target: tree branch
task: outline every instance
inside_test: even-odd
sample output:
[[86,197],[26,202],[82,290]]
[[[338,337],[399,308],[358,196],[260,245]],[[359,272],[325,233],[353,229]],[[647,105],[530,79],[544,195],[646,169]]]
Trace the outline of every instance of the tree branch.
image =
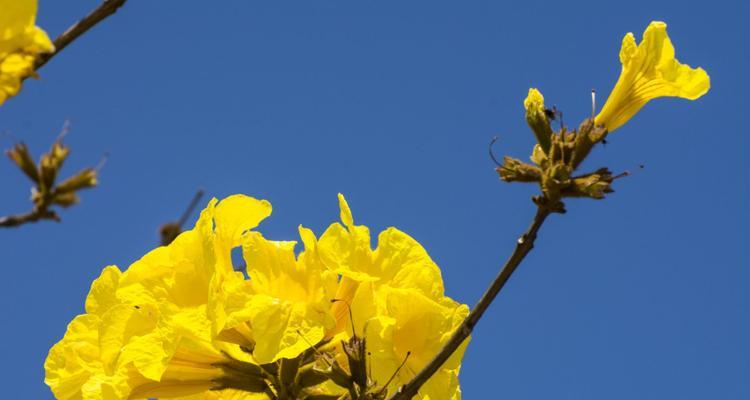
[[447,360],[453,353],[470,335],[473,329],[513,273],[533,247],[538,231],[551,212],[547,207],[539,206],[532,223],[525,233],[519,238],[513,252],[498,275],[469,314],[449,340],[431,362],[415,376],[412,380],[402,387],[399,391],[389,398],[389,400],[405,400],[410,399],[417,394],[419,389]]
[[37,222],[41,220],[49,220],[60,221],[59,216],[53,211],[45,209],[43,210],[36,210],[36,209],[26,214],[6,216],[7,217],[0,217],[0,227],[14,227],[22,225],[26,223]]
[[170,244],[179,234],[183,232],[183,227],[187,222],[188,219],[197,206],[204,193],[203,189],[199,189],[194,196],[188,207],[183,213],[179,220],[163,224],[159,229],[162,247]]
[[59,217],[55,211],[50,209],[54,206],[66,208],[79,202],[78,191],[97,186],[97,177],[104,160],[95,168],[86,168],[60,182],[58,180],[60,171],[70,152],[70,148],[62,143],[62,139],[68,131],[69,125],[67,121],[61,133],[52,145],[49,151],[41,156],[39,162],[35,162],[27,146],[22,142],[18,142],[5,153],[9,158],[24,174],[33,184],[31,198],[33,205],[32,210],[25,214],[12,215],[0,218],[0,228],[15,227],[30,222],[36,222],[42,220],[49,220],[60,221]]
[[[37,70],[47,64],[52,58],[58,54],[74,41],[102,21],[114,13],[125,4],[127,0],[104,0],[96,9],[70,27],[53,41],[56,50],[52,53],[42,54],[38,55],[35,61],[34,69]],[[30,213],[0,217],[0,227],[14,227],[22,225],[26,223],[37,222],[41,220],[50,220],[59,221],[60,219],[56,212],[49,210],[49,204],[41,208],[38,204]],[[31,159],[25,160],[20,161],[29,161],[32,165]],[[37,167],[31,165],[32,170]]]
[[88,15],[73,25],[54,40],[55,52],[41,55],[37,57],[35,64],[35,70],[40,68],[45,65],[48,61],[58,54],[70,44],[100,22],[116,12],[121,7],[125,4],[127,0],[104,0],[103,3]]

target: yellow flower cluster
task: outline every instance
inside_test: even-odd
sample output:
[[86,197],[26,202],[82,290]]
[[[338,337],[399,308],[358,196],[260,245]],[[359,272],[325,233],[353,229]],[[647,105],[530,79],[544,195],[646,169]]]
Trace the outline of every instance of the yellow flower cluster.
[[54,52],[54,46],[45,32],[35,25],[37,9],[37,0],[0,0],[0,105],[20,91],[22,80],[34,74],[34,64],[37,54]]
[[[221,201],[213,199],[202,212],[194,228],[181,234],[172,244],[152,250],[122,273],[116,266],[107,266],[93,284],[85,303],[86,313],[73,319],[63,339],[51,348],[45,365],[47,382],[58,399],[136,399],[159,398],[202,399],[350,398],[346,382],[311,378],[304,368],[340,366],[343,374],[355,375],[354,366],[347,364],[346,344],[359,337],[366,346],[366,375],[377,391],[372,400],[394,392],[427,365],[468,313],[468,307],[445,296],[440,270],[417,241],[393,227],[379,234],[377,248],[373,251],[368,227],[356,225],[344,197],[339,195],[342,223],[333,223],[318,239],[309,228],[298,228],[305,250],[295,254],[295,242],[272,241],[253,229],[272,212],[269,202],[235,194]],[[419,392],[422,399],[461,399],[457,376],[466,342]],[[289,387],[278,387],[289,360],[294,360],[298,375]],[[231,251],[240,246],[246,266],[245,273],[234,271]]]

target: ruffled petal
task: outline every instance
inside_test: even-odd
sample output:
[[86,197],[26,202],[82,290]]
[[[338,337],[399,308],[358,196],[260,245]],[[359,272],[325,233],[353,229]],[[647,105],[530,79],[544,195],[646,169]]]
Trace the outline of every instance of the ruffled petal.
[[681,64],[675,57],[675,51],[667,32],[666,23],[655,21],[650,24],[644,33],[642,41],[638,46],[632,33],[625,34],[620,53],[622,68],[621,75],[601,111],[595,118],[596,123],[605,126],[610,132],[620,127],[636,114],[648,101],[660,97],[677,97],[694,100],[707,93],[710,88],[710,78],[702,68],[693,68],[685,64]]
[[444,288],[440,270],[430,257],[424,248],[415,240],[405,233],[395,228],[389,228],[378,236],[378,247],[375,252],[374,263],[376,270],[380,271],[380,279],[391,287],[416,289],[426,296],[435,299],[444,297]]
[[272,206],[268,201],[260,200],[244,195],[234,195],[226,198],[221,201],[216,208],[214,217],[216,225],[216,231],[218,238],[228,244],[229,247],[235,247],[240,245],[242,240],[242,233],[253,228],[257,227],[259,223],[270,215],[272,211]]

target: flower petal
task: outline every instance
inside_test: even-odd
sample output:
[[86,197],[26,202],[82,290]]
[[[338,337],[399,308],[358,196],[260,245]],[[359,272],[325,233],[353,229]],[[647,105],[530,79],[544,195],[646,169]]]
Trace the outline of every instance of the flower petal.
[[650,24],[644,33],[642,42],[637,46],[633,34],[629,32],[623,39],[620,55],[622,66],[621,75],[602,109],[595,119],[596,123],[605,126],[610,132],[620,127],[636,114],[648,101],[660,97],[677,97],[694,100],[707,93],[710,87],[710,78],[702,68],[692,68],[685,64],[681,64],[675,57],[675,51],[667,32],[665,23],[656,21]]

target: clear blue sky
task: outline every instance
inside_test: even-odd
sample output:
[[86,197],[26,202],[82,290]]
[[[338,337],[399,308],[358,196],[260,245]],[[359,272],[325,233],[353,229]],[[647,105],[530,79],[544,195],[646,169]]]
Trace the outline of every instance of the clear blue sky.
[[[199,186],[218,197],[241,192],[272,201],[275,214],[260,227],[269,238],[292,239],[300,222],[319,233],[338,216],[336,192],[346,193],[357,220],[378,231],[393,224],[418,239],[442,268],[448,294],[471,305],[476,301],[532,217],[534,187],[500,183],[486,152],[490,138],[501,135],[496,152],[526,159],[534,140],[524,121],[522,103],[529,86],[538,87],[573,126],[589,114],[589,89],[597,88],[603,100],[619,74],[618,50],[622,36],[632,30],[638,38],[650,20],[666,20],[680,60],[708,70],[714,87],[696,103],[668,98],[651,103],[592,156],[586,167],[608,166],[618,172],[644,163],[644,171],[616,183],[617,192],[605,201],[569,201],[567,215],[553,216],[543,228],[538,244],[477,328],[460,376],[465,398],[550,399],[749,399],[750,393],[750,265],[748,227],[750,220],[750,136],[747,132],[750,59],[747,2],[710,1],[699,6],[683,1],[586,2],[412,1],[220,2],[131,0],[122,11],[68,48],[41,71],[42,80],[28,83],[21,95],[0,108],[0,129],[29,144],[35,154],[48,147],[65,119],[71,119],[69,172],[97,163],[104,152],[111,153],[98,189],[83,193],[83,204],[62,213],[63,223],[44,223],[0,232],[3,289],[0,293],[0,382],[5,398],[52,398],[43,381],[43,362],[49,347],[61,337],[69,320],[81,311],[90,283],[107,264],[125,267],[157,244],[159,224],[177,218]],[[95,6],[96,1],[41,1],[39,22],[53,37]],[[0,162],[0,214],[27,209],[28,182],[7,160]]]

